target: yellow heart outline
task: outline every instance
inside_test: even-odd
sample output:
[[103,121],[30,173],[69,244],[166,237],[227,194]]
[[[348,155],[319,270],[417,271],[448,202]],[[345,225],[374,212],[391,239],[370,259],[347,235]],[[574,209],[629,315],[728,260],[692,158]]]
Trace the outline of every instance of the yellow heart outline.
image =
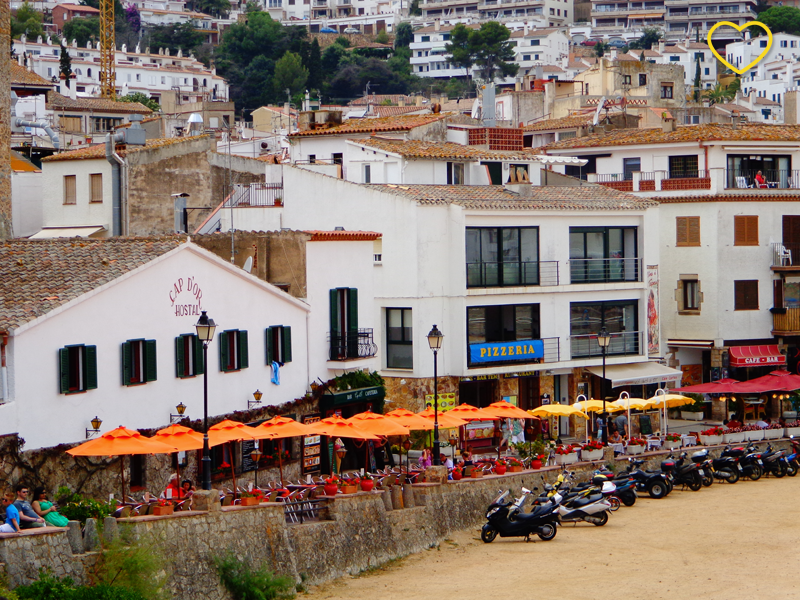
[[[750,21],[741,26],[728,21],[722,21],[715,24],[709,31],[707,37],[708,46],[716,58],[737,74],[741,75],[759,62],[767,54],[771,47],[773,39],[771,30],[765,25],[758,21]],[[752,26],[759,26],[766,31],[768,38],[768,42],[767,46],[755,60],[742,69],[738,69],[731,64],[717,52],[712,43],[712,34],[717,28],[728,25],[741,33],[746,28]]]

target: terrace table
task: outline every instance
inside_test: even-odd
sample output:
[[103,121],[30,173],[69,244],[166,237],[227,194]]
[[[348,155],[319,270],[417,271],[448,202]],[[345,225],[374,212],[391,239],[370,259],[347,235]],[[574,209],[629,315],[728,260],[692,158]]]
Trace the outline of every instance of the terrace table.
[[647,451],[660,449],[662,445],[662,442],[660,438],[654,437],[656,438],[647,438]]
[[687,435],[681,435],[682,445],[682,446],[686,447],[691,446],[695,446],[697,442],[697,438],[695,436]]

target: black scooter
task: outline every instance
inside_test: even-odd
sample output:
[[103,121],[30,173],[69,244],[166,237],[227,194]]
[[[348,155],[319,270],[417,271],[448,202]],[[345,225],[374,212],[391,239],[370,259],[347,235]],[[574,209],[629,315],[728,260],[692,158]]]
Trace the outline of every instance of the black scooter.
[[738,470],[741,476],[746,476],[756,482],[763,474],[763,469],[760,458],[760,454],[754,446],[751,445],[746,448],[742,447],[733,448],[727,445],[721,454],[722,457],[731,457],[736,461]]
[[687,453],[683,452],[668,473],[674,487],[680,485],[688,487],[691,491],[699,491],[703,485],[703,475],[700,471],[699,465],[693,462],[686,462]]
[[[644,461],[630,458],[626,472],[614,475],[612,481],[632,479],[635,483],[636,491],[647,492],[651,498],[658,499],[663,498],[672,491],[672,486],[665,473],[658,471],[645,471],[640,468]],[[608,470],[601,473],[608,475]],[[662,469],[666,466],[662,461]]]
[[523,487],[523,496],[514,503],[506,500],[510,490],[501,493],[489,506],[486,513],[487,523],[481,528],[481,538],[484,543],[491,543],[497,536],[504,537],[524,537],[526,541],[530,541],[530,536],[535,534],[544,541],[552,540],[556,536],[559,519],[558,507],[562,497],[557,493],[550,500],[540,505],[533,507],[531,513],[525,513],[521,510],[525,496],[531,492]]
[[[731,457],[710,458],[709,454],[708,448],[695,452],[691,456],[692,461],[701,466],[705,472],[705,476],[718,479],[724,480],[730,483],[736,483],[739,479],[739,473],[736,461]],[[707,485],[705,479],[703,485]]]

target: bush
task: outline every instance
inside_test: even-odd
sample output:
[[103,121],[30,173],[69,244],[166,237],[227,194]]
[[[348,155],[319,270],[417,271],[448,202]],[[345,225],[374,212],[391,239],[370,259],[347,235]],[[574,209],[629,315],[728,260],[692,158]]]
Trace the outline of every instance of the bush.
[[121,586],[148,600],[157,600],[168,597],[165,590],[166,578],[165,568],[167,561],[161,544],[150,535],[135,540],[129,539],[128,530],[123,530],[103,551],[97,563],[96,577],[98,582],[107,586]]
[[214,557],[214,563],[222,583],[235,600],[278,600],[294,597],[295,584],[289,577],[274,575],[265,565],[255,570],[249,560],[240,561],[230,550],[224,554]]
[[70,520],[80,521],[83,525],[88,518],[94,518],[101,522],[107,516],[111,515],[114,511],[114,506],[109,503],[83,497],[77,494],[73,494],[71,501],[65,504],[59,504],[59,512]]
[[[73,580],[68,577],[59,579],[47,571],[42,570],[37,581],[25,586],[21,586],[15,589],[16,597],[20,600],[150,600],[141,594],[133,590],[119,586],[111,586],[102,584],[95,587],[83,586],[75,586]],[[15,596],[5,596],[12,600]]]

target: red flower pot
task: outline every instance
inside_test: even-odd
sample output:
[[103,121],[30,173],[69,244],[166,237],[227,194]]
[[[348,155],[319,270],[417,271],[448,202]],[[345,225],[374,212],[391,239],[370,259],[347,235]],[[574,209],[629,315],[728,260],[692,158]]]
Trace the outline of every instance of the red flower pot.
[[497,465],[495,468],[495,473],[498,475],[502,475],[506,473],[507,467],[504,465]]
[[337,494],[338,490],[339,489],[337,484],[327,484],[325,485],[324,486],[324,492],[326,496],[334,496]]
[[462,479],[462,473],[459,471],[453,471],[452,474],[453,480],[457,480],[455,481]]
[[540,460],[532,460],[530,465],[532,469],[537,470],[542,468],[542,461]]
[[360,482],[360,486],[362,491],[369,492],[373,490],[374,486],[374,480],[366,479],[362,479]]

